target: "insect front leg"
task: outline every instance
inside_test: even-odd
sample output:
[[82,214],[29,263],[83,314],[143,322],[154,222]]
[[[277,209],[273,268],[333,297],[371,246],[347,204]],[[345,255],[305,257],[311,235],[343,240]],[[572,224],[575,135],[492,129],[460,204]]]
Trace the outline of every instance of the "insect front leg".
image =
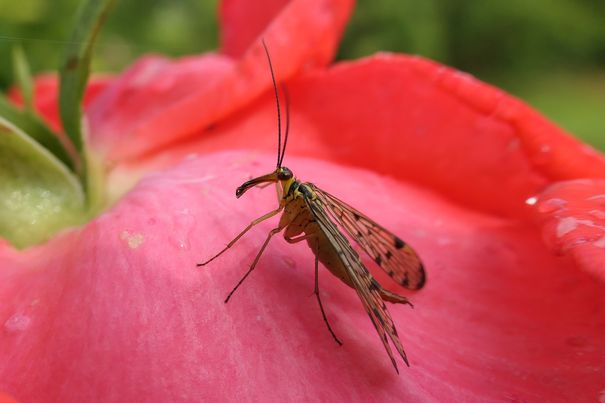
[[222,254],[230,248],[248,231],[253,227],[261,222],[270,218],[278,214],[284,207],[280,205],[277,209],[270,212],[258,218],[253,221],[239,234],[232,240],[227,244],[227,246],[210,259],[204,262],[197,264],[197,268],[203,266],[209,263]]
[[277,181],[275,185],[276,186],[277,202],[281,204],[283,196],[283,192],[281,187],[279,183]]
[[244,281],[251,273],[254,269],[270,240],[273,236],[281,231],[285,226],[280,226],[270,231],[266,239],[261,248],[257,254],[252,264],[249,269],[246,273],[239,281],[236,285],[231,291],[228,295],[224,302],[227,303],[230,299],[233,294]]

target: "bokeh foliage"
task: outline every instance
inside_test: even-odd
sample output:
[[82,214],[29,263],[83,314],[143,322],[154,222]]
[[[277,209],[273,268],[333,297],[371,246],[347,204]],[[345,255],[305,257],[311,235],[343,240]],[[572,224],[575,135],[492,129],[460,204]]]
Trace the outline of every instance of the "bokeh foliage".
[[[570,131],[605,150],[605,121],[600,117],[605,111],[605,0],[511,0],[504,2],[477,0],[358,0],[358,5],[346,32],[338,57],[342,59],[354,59],[382,50],[419,54],[456,67],[503,88],[524,99]],[[119,2],[100,35],[93,66],[94,71],[119,71],[141,54],[153,52],[176,56],[216,49],[218,41],[218,28],[216,18],[216,0],[130,0]],[[0,87],[5,88],[13,81],[10,58],[12,45],[22,43],[34,72],[57,69],[79,0],[0,0]]]

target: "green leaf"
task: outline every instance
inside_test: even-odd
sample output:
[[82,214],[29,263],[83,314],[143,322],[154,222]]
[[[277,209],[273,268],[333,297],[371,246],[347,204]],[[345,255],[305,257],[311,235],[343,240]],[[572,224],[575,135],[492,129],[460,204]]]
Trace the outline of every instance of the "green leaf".
[[13,68],[24,102],[25,107],[29,110],[33,110],[33,88],[30,67],[22,47],[16,45],[13,49]]
[[81,185],[73,173],[68,170],[58,159],[7,119],[0,117],[0,237],[8,240],[18,247],[29,246],[43,241],[62,228],[79,224],[85,219],[85,200]]
[[60,141],[58,135],[51,130],[44,122],[30,111],[20,109],[11,103],[4,97],[0,95],[0,119],[4,119],[12,123],[50,152],[70,169],[75,172],[75,165],[73,159]]
[[60,106],[60,114],[65,132],[71,140],[84,163],[79,174],[84,183],[86,179],[86,141],[82,126],[82,118],[81,103],[84,91],[89,75],[92,52],[97,35],[115,0],[88,0],[82,4],[79,11],[76,26],[69,40],[60,74],[60,92],[59,96]]

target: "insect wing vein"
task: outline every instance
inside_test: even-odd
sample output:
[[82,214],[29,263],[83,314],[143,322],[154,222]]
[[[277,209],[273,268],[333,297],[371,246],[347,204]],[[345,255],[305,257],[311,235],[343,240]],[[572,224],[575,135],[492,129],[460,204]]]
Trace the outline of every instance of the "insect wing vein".
[[312,200],[308,193],[303,192],[303,196],[308,207],[312,213],[320,228],[337,252],[339,257],[343,263],[361,300],[395,368],[398,372],[397,365],[387,339],[387,334],[406,364],[409,365],[406,354],[400,341],[393,321],[383,301],[377,288],[372,286],[374,279],[361,262],[358,255],[324,210],[321,200]]
[[354,208],[330,194],[312,184],[312,188],[328,211],[331,217],[341,225],[346,231],[382,269],[397,283],[409,289],[421,289],[425,282],[425,274],[422,262],[416,252],[395,235]]

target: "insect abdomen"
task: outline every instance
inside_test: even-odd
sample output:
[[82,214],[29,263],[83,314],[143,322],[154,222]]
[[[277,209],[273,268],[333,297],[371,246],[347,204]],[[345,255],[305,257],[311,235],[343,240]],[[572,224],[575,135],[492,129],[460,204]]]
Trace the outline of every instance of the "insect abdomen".
[[337,251],[331,244],[324,234],[320,230],[317,224],[313,224],[316,229],[313,233],[317,235],[307,240],[308,245],[319,260],[330,272],[353,289],[353,284],[341,259],[338,255]]

